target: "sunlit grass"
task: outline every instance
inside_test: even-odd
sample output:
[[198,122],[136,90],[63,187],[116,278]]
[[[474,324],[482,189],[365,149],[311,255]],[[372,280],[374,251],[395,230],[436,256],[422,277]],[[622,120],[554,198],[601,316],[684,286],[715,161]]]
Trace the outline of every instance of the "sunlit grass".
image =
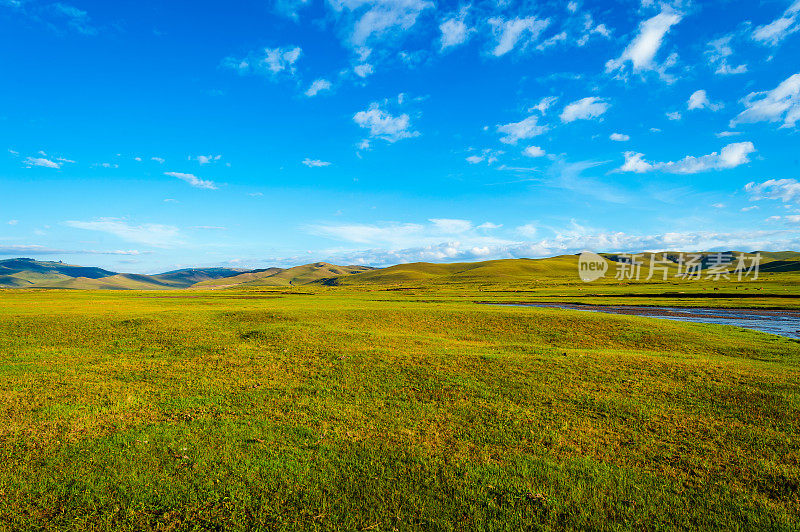
[[547,528],[793,528],[800,514],[798,439],[800,423],[800,349],[795,341],[735,328],[632,317],[474,304],[482,293],[429,288],[417,294],[317,288],[300,295],[284,292],[2,292],[0,327],[0,523],[10,529],[162,528],[444,530]]

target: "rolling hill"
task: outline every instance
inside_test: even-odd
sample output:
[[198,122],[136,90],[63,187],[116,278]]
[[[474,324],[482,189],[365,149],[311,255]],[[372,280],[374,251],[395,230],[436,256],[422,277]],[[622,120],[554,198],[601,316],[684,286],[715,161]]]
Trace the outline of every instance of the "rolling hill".
[[342,278],[374,270],[373,268],[362,266],[339,266],[323,262],[319,262],[285,269],[273,268],[248,272],[232,277],[200,282],[194,285],[193,288],[213,289],[235,287],[244,287],[267,286],[277,287],[284,286],[296,286]]
[[0,261],[0,288],[44,288],[138,290],[176,289],[185,288],[199,282],[237,275],[250,270],[229,268],[193,268],[177,270],[155,275],[133,274],[120,273],[93,267],[76,266],[60,262],[38,261],[26,257]]
[[76,266],[57,262],[45,262],[27,258],[17,258],[0,261],[0,287],[27,287],[54,282],[59,282],[79,277],[93,280],[115,275],[115,272],[104,270],[100,268]]
[[557,277],[562,278],[575,278],[577,269],[578,259],[577,255],[566,255],[544,259],[507,259],[470,263],[451,263],[447,264],[429,263],[409,263],[378,269],[325,281],[324,284],[343,286],[379,284],[442,283],[508,282]]
[[[337,266],[323,261],[284,269],[278,267],[251,270],[232,268],[188,268],[152,275],[119,273],[97,268],[19,258],[0,261],[0,288],[38,288],[137,290],[200,289],[209,290],[231,288],[266,287],[284,287],[310,285],[335,286],[377,286],[399,287],[417,285],[458,284],[522,284],[549,281],[579,282],[577,275],[578,255],[562,255],[543,259],[506,259],[467,263],[410,263],[381,268],[362,266]],[[761,252],[762,258],[760,270],[766,274],[800,272],[800,253],[791,251],[778,252]],[[611,262],[624,261],[626,256],[618,254],[602,254]],[[708,253],[704,253],[703,267],[709,266]],[[669,252],[670,259],[676,260],[679,252]],[[677,264],[671,264],[668,269],[677,273]],[[613,278],[613,266],[610,266],[609,276]],[[735,257],[739,252],[730,252]]]

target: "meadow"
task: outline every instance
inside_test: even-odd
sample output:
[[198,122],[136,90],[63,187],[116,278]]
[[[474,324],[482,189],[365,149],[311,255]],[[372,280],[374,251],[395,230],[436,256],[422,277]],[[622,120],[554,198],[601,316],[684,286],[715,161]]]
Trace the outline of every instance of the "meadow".
[[[632,288],[610,283],[589,288],[577,284],[536,290],[489,286],[315,287],[140,292],[20,290],[0,291],[0,527],[10,530],[325,530],[798,529],[800,506],[800,342],[738,328],[549,309],[480,305],[476,301],[546,300],[560,293],[565,300],[618,303]],[[632,302],[733,305],[744,290],[733,287],[707,299],[711,286],[642,286]],[[747,304],[796,309],[794,278],[770,284]]]

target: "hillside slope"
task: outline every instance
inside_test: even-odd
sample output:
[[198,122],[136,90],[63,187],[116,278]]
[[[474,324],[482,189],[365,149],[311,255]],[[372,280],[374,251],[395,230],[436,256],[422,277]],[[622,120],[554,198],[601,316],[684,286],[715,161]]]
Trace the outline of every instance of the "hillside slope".
[[142,290],[186,288],[198,282],[217,279],[241,274],[251,270],[231,268],[189,268],[152,275],[119,273],[98,268],[77,266],[59,262],[41,261],[25,258],[17,258],[0,261],[0,288],[47,288],[80,289]]
[[117,273],[99,268],[76,266],[60,262],[38,261],[28,258],[15,258],[0,261],[0,287],[29,287],[45,283],[62,281],[78,277],[83,277],[89,279],[98,279],[112,276]]
[[212,289],[217,288],[240,287],[269,286],[275,287],[286,286],[297,286],[337,278],[342,278],[352,275],[373,270],[372,268],[361,266],[339,266],[323,262],[319,262],[294,267],[286,269],[274,268],[246,273],[231,277],[197,283],[191,288]]
[[578,257],[574,255],[565,255],[544,259],[508,259],[469,263],[436,264],[432,263],[415,263],[403,264],[338,278],[328,281],[324,284],[346,286],[384,284],[431,283],[464,283],[533,281],[538,279],[553,278],[576,278]]

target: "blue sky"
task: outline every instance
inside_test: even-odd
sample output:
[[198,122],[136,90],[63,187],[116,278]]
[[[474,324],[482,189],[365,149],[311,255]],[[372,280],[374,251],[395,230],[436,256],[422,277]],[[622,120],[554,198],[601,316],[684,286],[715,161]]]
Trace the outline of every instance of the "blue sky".
[[456,3],[427,0],[246,0],[225,3],[197,2],[0,0],[0,186],[0,258],[24,256],[147,273],[189,266],[284,266],[319,261],[381,265],[413,261],[463,261],[601,251],[800,249],[800,59],[800,0],[497,2]]

